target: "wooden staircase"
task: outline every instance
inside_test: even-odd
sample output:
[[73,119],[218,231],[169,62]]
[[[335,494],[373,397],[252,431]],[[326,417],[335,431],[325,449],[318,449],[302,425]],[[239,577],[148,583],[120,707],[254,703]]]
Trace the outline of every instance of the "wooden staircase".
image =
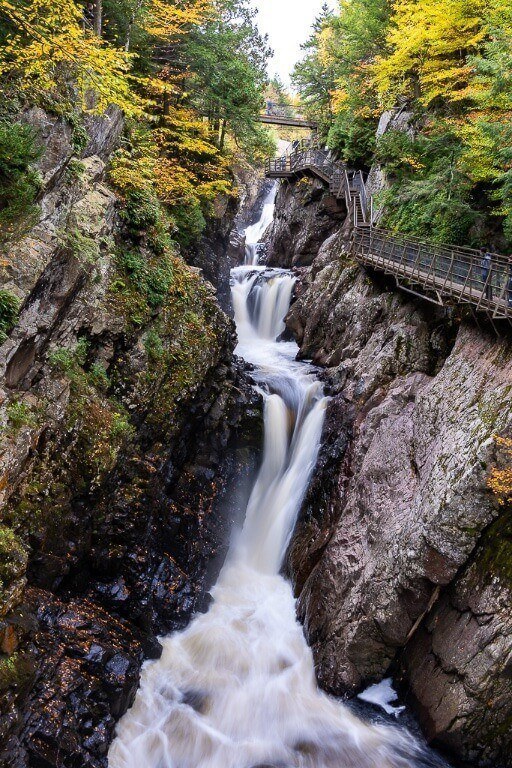
[[373,226],[363,174],[333,160],[327,152],[303,142],[296,150],[279,158],[267,160],[266,173],[268,178],[298,179],[302,176],[311,176],[319,179],[328,186],[332,195],[346,204],[352,232],[350,249],[353,257],[361,263],[394,277],[399,288],[441,306],[454,303],[466,305],[475,313],[484,313],[493,322],[505,320],[512,324],[512,257],[493,254],[490,269],[486,272],[482,265],[482,254],[474,249],[423,242],[415,238],[385,231]]

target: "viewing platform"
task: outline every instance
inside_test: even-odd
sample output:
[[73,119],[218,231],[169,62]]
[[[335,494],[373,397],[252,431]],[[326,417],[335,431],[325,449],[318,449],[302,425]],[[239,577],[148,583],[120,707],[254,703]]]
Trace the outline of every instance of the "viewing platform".
[[474,313],[483,313],[493,321],[507,320],[512,324],[512,257],[491,253],[490,263],[486,265],[481,252],[473,249],[421,241],[413,237],[390,232],[373,226],[372,201],[368,199],[364,177],[360,171],[355,171],[332,159],[328,152],[303,143],[289,154],[267,160],[265,171],[267,178],[295,179],[304,176],[316,177],[325,183],[336,198],[345,201],[352,226],[350,252],[357,261],[380,272],[394,277],[399,288],[441,306],[465,303]]

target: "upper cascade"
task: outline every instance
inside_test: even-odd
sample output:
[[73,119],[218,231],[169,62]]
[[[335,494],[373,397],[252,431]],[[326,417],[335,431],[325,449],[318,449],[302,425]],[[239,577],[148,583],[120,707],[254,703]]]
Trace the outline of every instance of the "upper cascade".
[[186,631],[163,639],[162,659],[146,665],[135,704],[120,723],[109,757],[110,768],[247,768],[282,765],[291,768],[410,768],[443,765],[405,730],[382,725],[367,725],[346,707],[317,688],[312,654],[297,619],[291,586],[279,573],[317,459],[328,401],[312,367],[296,361],[297,344],[280,340],[295,278],[290,272],[251,265],[234,268],[232,276],[233,299],[239,340],[237,351],[251,366],[255,385],[264,398],[264,435],[263,458],[251,492],[242,529],[234,534],[229,555],[213,593],[213,602],[207,613],[198,617]]
[[[440,305],[456,303],[469,305],[475,311],[486,314],[492,321],[512,320],[512,262],[509,256],[446,244],[434,244],[397,233],[391,233],[373,226],[373,200],[368,198],[362,173],[350,169],[310,142],[302,142],[289,154],[266,160],[266,174],[267,178],[298,178],[304,175],[314,176],[327,184],[331,192],[336,198],[345,200],[352,231],[349,248],[351,253],[359,262],[396,277],[397,286],[409,291],[412,287],[423,298]],[[506,326],[502,324],[494,327],[503,331]]]

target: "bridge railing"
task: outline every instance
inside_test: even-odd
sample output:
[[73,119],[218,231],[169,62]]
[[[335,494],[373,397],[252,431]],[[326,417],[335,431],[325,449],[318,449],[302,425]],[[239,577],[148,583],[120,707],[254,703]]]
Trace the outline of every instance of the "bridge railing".
[[301,147],[287,156],[267,161],[267,172],[277,176],[294,176],[308,169],[314,170],[316,175],[328,182],[332,193],[339,198],[345,197],[347,209],[353,213],[352,252],[356,259],[377,269],[396,277],[403,288],[405,283],[422,290],[422,295],[442,305],[448,297],[460,303],[468,303],[478,311],[483,311],[495,318],[508,318],[512,323],[512,258],[493,253],[489,267],[485,263],[481,252],[473,249],[425,242],[412,236],[393,233],[373,226],[372,215],[369,211],[364,176],[360,171],[350,170],[341,163],[332,160],[324,150],[312,147]]
[[359,194],[361,201],[362,208],[366,212],[368,208],[368,204],[365,181],[363,173],[361,171],[353,172],[352,178],[350,182],[352,188]]
[[414,237],[407,237],[374,228],[356,228],[353,233],[353,253],[358,260],[436,294],[442,304],[442,297],[451,297],[462,303],[470,303],[478,310],[486,310],[495,318],[512,318],[512,259],[494,253],[488,270],[483,263],[481,252],[471,249],[426,243]]
[[278,174],[280,173],[287,174],[295,173],[308,167],[314,168],[324,176],[330,178],[334,170],[335,164],[323,150],[311,146],[299,148],[297,151],[293,151],[288,155],[284,154],[280,157],[266,160],[266,173]]
[[281,104],[277,104],[273,102],[267,102],[263,111],[261,114],[265,116],[283,118],[289,118],[301,120],[305,119],[303,114],[296,109],[293,105]]
[[277,174],[281,173],[286,174],[292,174],[291,155],[284,155],[278,158],[270,159],[266,159],[265,172],[267,174]]

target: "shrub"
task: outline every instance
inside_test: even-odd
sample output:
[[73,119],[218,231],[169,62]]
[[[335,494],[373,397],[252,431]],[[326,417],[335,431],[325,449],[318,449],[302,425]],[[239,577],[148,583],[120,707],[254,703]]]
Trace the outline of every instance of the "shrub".
[[129,277],[140,298],[144,299],[152,310],[163,304],[173,278],[172,260],[167,256],[156,258],[149,258],[136,249],[118,254],[117,264]]
[[17,123],[9,123],[0,121],[0,231],[8,236],[16,229],[20,218],[25,218],[31,213],[35,211],[34,202],[41,187],[41,181],[38,173],[31,167],[41,154],[41,150],[37,147],[35,133],[30,126]]
[[74,349],[64,348],[60,348],[55,350],[48,355],[48,363],[57,371],[71,378],[75,377],[85,365],[89,348],[89,343],[85,337],[78,340]]
[[129,190],[126,196],[125,204],[121,214],[122,218],[126,223],[130,230],[137,232],[148,228],[157,225],[160,213],[160,204],[155,194],[150,190],[143,188]]
[[206,227],[206,222],[200,204],[195,201],[191,201],[189,205],[178,206],[172,207],[171,212],[177,228],[175,235],[177,242],[184,247],[187,248],[197,241],[204,231]]
[[374,120],[358,119],[343,113],[337,116],[329,132],[327,141],[329,148],[337,152],[346,163],[357,166],[367,166],[375,147],[375,136],[376,126]]
[[20,302],[18,298],[8,291],[4,290],[0,290],[0,344],[7,338],[7,335],[15,324],[18,318],[20,305]]
[[100,253],[99,247],[96,241],[92,238],[84,234],[75,228],[65,232],[61,238],[61,243],[66,252],[73,256],[82,262],[86,263],[93,264],[99,259]]
[[6,410],[9,424],[15,431],[19,429],[23,426],[34,426],[37,422],[36,416],[28,404],[18,400],[15,400],[7,406]]
[[66,177],[70,182],[78,180],[82,178],[85,171],[85,166],[83,162],[75,158],[71,158],[67,166],[66,171]]
[[383,227],[442,243],[467,244],[478,245],[478,228],[481,222],[481,215],[472,205],[472,182],[459,167],[459,160],[462,150],[460,140],[441,123],[432,126],[430,134],[412,138],[402,131],[390,130],[378,140],[375,155],[376,159],[394,180],[394,184],[380,195],[380,203],[384,209]]

